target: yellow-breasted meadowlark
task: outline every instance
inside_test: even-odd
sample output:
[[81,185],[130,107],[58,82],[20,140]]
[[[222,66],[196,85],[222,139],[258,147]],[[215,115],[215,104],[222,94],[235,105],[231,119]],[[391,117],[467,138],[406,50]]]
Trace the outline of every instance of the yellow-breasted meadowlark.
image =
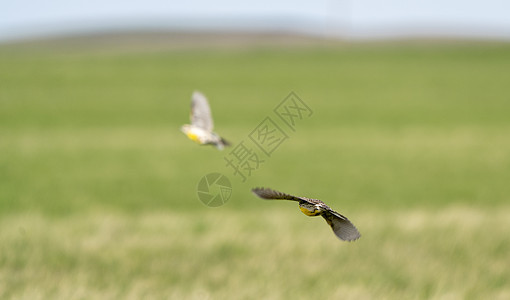
[[323,202],[321,200],[302,197],[298,197],[287,194],[267,188],[255,188],[251,191],[262,199],[287,200],[298,201],[300,209],[306,216],[322,216],[331,227],[336,236],[340,239],[346,241],[353,241],[360,238],[360,234],[356,227],[344,216],[333,210]]
[[191,119],[191,125],[186,124],[181,127],[181,131],[189,137],[192,140],[199,144],[204,145],[210,144],[216,146],[220,151],[226,146],[230,145],[227,141],[212,131],[213,129],[213,122],[209,105],[206,97],[202,93],[195,91],[192,95],[190,121]]

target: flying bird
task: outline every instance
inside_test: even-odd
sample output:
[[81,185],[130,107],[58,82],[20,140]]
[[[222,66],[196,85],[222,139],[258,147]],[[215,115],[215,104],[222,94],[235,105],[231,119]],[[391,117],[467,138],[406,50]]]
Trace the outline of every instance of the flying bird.
[[355,226],[344,216],[333,210],[323,202],[321,200],[304,197],[298,197],[287,194],[267,188],[255,188],[251,191],[259,197],[263,199],[298,201],[300,209],[306,216],[322,216],[331,227],[335,235],[340,239],[346,241],[353,241],[359,239],[361,235]]
[[222,150],[225,146],[229,146],[231,144],[212,131],[214,127],[210,107],[206,98],[202,93],[195,91],[192,95],[190,121],[191,119],[191,125],[187,124],[182,126],[180,130],[192,140],[199,144],[204,145],[210,144],[216,146],[217,149]]

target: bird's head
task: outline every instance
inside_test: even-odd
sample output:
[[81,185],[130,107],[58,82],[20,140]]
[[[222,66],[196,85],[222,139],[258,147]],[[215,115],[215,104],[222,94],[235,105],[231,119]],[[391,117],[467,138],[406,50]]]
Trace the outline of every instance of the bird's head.
[[191,125],[187,124],[183,125],[182,125],[180,129],[181,131],[182,132],[186,134],[190,131],[191,127]]

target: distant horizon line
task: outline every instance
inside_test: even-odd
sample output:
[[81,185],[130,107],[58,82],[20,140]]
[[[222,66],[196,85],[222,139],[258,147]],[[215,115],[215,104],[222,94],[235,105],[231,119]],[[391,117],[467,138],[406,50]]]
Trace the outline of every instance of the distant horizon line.
[[343,40],[369,40],[439,38],[486,40],[497,40],[506,41],[510,40],[510,31],[505,29],[486,26],[480,26],[456,24],[409,24],[405,26],[401,24],[388,24],[377,26],[354,26],[341,20],[318,20],[295,18],[259,18],[250,20],[233,18],[226,18],[221,21],[215,20],[176,19],[170,20],[139,20],[134,22],[126,20],[95,20],[36,24],[12,27],[0,34],[0,44],[37,40],[74,37],[93,35],[124,33],[149,32],[218,33],[237,33],[284,34]]

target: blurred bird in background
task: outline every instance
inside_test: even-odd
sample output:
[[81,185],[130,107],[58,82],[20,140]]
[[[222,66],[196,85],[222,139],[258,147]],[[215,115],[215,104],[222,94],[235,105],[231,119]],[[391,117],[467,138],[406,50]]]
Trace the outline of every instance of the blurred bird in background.
[[231,144],[212,131],[214,126],[210,108],[206,97],[200,92],[196,91],[192,94],[191,111],[190,119],[191,121],[191,125],[187,124],[181,127],[181,131],[189,137],[192,140],[199,144],[204,145],[210,144],[216,146],[216,149],[223,150],[225,146],[229,146]]

